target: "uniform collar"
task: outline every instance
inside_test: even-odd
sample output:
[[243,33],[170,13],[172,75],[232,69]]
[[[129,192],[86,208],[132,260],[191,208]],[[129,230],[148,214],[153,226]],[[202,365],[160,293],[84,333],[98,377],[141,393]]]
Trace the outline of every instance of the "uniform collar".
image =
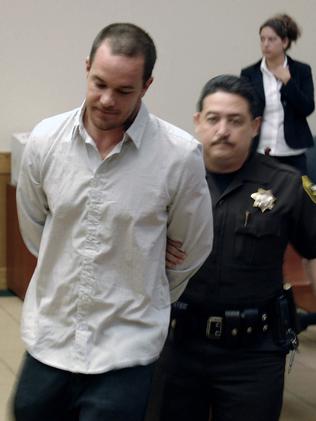
[[[244,185],[245,182],[251,182],[260,185],[265,186],[268,181],[266,173],[262,171],[262,166],[258,165],[258,160],[261,159],[259,154],[251,150],[249,157],[243,165],[235,174],[232,180],[223,193],[219,192],[215,186],[214,179],[212,183],[213,187],[212,188],[212,197],[214,200],[214,205],[219,200],[237,189]],[[206,174],[207,179],[213,180],[213,173],[207,171]]]

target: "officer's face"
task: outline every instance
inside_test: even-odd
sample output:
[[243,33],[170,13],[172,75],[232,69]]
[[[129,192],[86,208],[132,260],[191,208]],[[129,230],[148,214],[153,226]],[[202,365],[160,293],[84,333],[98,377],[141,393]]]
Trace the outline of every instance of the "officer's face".
[[260,122],[259,119],[253,119],[249,109],[248,102],[242,97],[238,95],[220,91],[209,95],[203,100],[203,110],[194,115],[194,120],[197,136],[203,145],[205,166],[208,170],[216,172],[228,173],[238,170],[244,163],[249,153],[253,137],[257,134]]

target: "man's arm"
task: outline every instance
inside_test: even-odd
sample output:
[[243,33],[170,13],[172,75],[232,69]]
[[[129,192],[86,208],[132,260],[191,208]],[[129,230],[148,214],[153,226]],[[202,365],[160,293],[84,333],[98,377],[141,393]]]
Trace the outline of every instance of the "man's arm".
[[184,163],[174,199],[169,210],[168,233],[168,238],[180,243],[185,251],[185,259],[174,267],[167,266],[167,274],[170,284],[171,302],[176,301],[180,296],[184,290],[190,278],[194,275],[204,262],[211,251],[213,239],[213,225],[211,199],[207,184],[205,178],[205,170],[201,150],[201,145],[196,145],[193,151],[189,154],[185,163]]
[[21,234],[26,245],[30,252],[37,257],[38,255],[41,238],[47,214],[48,207],[45,194],[42,188],[40,177],[41,172],[39,155],[35,140],[31,135],[26,145],[23,155],[17,188],[17,206],[19,222]]

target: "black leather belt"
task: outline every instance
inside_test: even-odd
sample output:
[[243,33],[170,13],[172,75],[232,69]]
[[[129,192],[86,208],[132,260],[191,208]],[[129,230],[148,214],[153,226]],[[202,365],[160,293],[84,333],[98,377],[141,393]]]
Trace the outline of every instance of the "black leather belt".
[[243,336],[250,337],[254,335],[263,334],[269,330],[270,323],[268,311],[262,311],[256,308],[249,308],[241,311],[237,310],[226,310],[223,316],[211,316],[207,317],[206,324],[205,335],[207,338],[216,340],[221,338],[223,335],[234,337]]
[[184,340],[195,337],[204,338],[208,340],[220,342],[224,341],[231,344],[243,342],[249,342],[253,339],[264,334],[270,330],[272,321],[271,312],[266,309],[260,308],[248,308],[237,310],[227,310],[209,315],[196,310],[192,312],[189,308],[177,310],[172,312],[170,327],[170,334],[180,340]]

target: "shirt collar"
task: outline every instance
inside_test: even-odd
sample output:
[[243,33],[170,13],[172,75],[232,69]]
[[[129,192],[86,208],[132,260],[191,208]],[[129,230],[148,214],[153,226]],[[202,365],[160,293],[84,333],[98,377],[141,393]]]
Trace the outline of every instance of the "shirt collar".
[[[140,148],[143,137],[144,132],[147,122],[149,118],[149,113],[146,106],[142,102],[139,110],[133,122],[126,132],[128,136],[138,149]],[[78,108],[77,112],[74,118],[74,125],[72,133],[72,140],[79,134],[82,139],[86,141],[87,140],[86,131],[84,127],[83,121],[83,117],[85,110],[85,103],[84,101],[80,108]]]
[[139,110],[135,119],[131,125],[127,130],[126,132],[135,145],[138,149],[140,148],[143,137],[144,131],[149,118],[149,113],[146,107],[143,102],[142,102]]
[[249,156],[247,160],[241,169],[239,173],[240,176],[242,180],[252,180],[250,181],[261,183],[262,185],[266,185],[266,184],[269,180],[266,173],[262,171],[262,167],[258,164],[258,160],[265,160],[264,156],[261,155],[254,151],[251,151]]
[[[263,55],[263,58],[262,58],[260,66],[261,70],[265,71],[266,72],[271,73],[271,72],[268,68],[266,63],[266,59]],[[283,66],[284,68],[287,67],[288,64],[288,60],[286,54],[285,56],[285,60],[284,58]]]
[[71,140],[75,139],[78,135],[84,140],[85,140],[85,137],[83,127],[84,129],[83,122],[83,116],[85,109],[85,102],[83,102],[81,106],[78,108],[76,113],[74,117],[73,129],[72,131]]
[[263,175],[260,167],[258,171],[257,168],[256,161],[258,154],[257,152],[251,149],[247,158],[241,167],[237,170],[230,173],[216,173],[212,171],[210,171],[206,169],[206,174],[207,176],[228,175],[233,174],[234,178],[238,178],[242,179],[247,178],[250,174],[250,177],[257,181],[264,181],[266,177],[264,173]]

